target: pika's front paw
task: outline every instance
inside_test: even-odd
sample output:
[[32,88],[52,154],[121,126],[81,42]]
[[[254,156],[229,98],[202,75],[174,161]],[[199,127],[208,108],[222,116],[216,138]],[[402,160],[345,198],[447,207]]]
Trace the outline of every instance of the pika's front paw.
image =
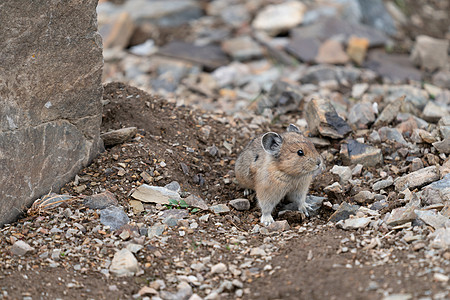
[[307,217],[309,217],[309,211],[312,210],[313,210],[313,208],[311,204],[305,202],[305,203],[299,205],[299,206],[298,210],[302,213]]
[[249,196],[252,192],[253,191],[249,189],[245,189],[244,192],[244,197],[245,197]]
[[270,215],[264,215],[262,216],[261,217],[261,223],[265,226],[267,226],[273,223],[274,221],[273,217]]

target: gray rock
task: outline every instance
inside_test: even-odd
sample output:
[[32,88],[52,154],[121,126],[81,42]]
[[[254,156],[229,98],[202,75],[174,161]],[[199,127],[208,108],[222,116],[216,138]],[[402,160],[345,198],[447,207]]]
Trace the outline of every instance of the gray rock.
[[104,48],[108,48],[125,49],[129,44],[130,40],[135,28],[134,22],[130,16],[127,12],[122,12],[115,18],[111,19],[111,21],[104,25],[99,27],[99,32],[102,36]]
[[130,220],[126,213],[124,211],[121,207],[114,206],[110,206],[106,208],[101,210],[100,211],[100,221],[103,225],[108,226],[113,230],[113,231],[118,229],[129,222]]
[[364,202],[373,200],[375,197],[374,193],[373,193],[369,191],[361,191],[357,194],[356,194],[354,198],[356,202],[360,203],[364,203]]
[[368,145],[360,143],[354,140],[348,140],[347,144],[342,146],[341,150],[341,154],[345,163],[350,165],[357,164],[361,164],[366,167],[376,166],[377,165],[383,163],[383,157],[381,149]]
[[305,73],[300,79],[302,83],[308,83],[319,84],[317,83],[333,80],[337,81],[339,83],[354,83],[358,81],[361,77],[362,73],[359,69],[352,67],[341,67],[337,66],[325,65],[320,64],[320,65],[313,66],[308,68]]
[[397,33],[396,25],[395,25],[394,21],[389,13],[386,9],[382,0],[369,0],[371,1],[363,0],[358,0],[360,7],[362,16],[361,21],[365,24],[384,32],[390,35],[393,35]]
[[105,146],[112,146],[117,144],[121,144],[129,140],[135,136],[137,132],[137,128],[135,127],[127,127],[129,128],[124,128],[104,133],[102,133],[100,137],[101,137],[103,141]]
[[431,246],[434,248],[441,249],[446,249],[450,248],[450,228],[439,228],[429,236],[435,239],[431,242]]
[[386,125],[390,124],[391,122],[395,120],[400,111],[400,109],[404,102],[405,96],[402,96],[390,103],[386,106],[378,117],[374,125],[376,126],[381,124]]
[[250,204],[249,200],[245,199],[234,199],[229,202],[230,206],[231,206],[235,209],[241,211],[249,210],[250,208]]
[[442,179],[431,184],[423,188],[422,197],[422,201],[424,205],[429,205],[441,203],[450,202],[450,174],[446,174]]
[[163,187],[169,190],[173,191],[177,193],[180,193],[181,192],[181,188],[180,184],[176,181],[173,181]]
[[320,41],[316,38],[310,37],[305,38],[298,36],[290,41],[286,47],[286,51],[302,61],[308,63],[314,62],[319,50],[320,45]]
[[139,186],[131,196],[136,199],[146,203],[150,203],[169,204],[169,199],[179,200],[181,199],[180,195],[176,192],[171,190],[164,187],[154,186],[150,186],[146,184],[141,184],[143,185]]
[[419,158],[415,158],[411,161],[410,170],[412,172],[422,169],[424,166],[422,160]]
[[433,143],[433,146],[441,153],[450,154],[450,137],[448,137],[441,141]]
[[361,218],[349,218],[345,220],[342,220],[336,223],[336,227],[346,230],[356,230],[361,228],[365,228],[371,221],[372,219],[369,217],[363,217]]
[[281,232],[291,229],[287,220],[283,220],[281,221],[276,221],[267,226],[266,229],[270,232]]
[[378,50],[369,51],[366,61],[363,66],[373,71],[379,75],[387,78],[392,81],[401,82],[409,80],[421,81],[422,75],[420,71],[415,68],[406,55],[398,54],[389,54],[384,51]]
[[220,15],[223,21],[233,27],[238,28],[244,25],[249,23],[251,19],[251,16],[245,5],[238,4],[236,5],[230,5],[227,2],[227,6],[220,11]]
[[307,112],[306,117],[308,126],[312,134],[316,134],[320,133],[322,136],[326,136],[335,139],[340,139],[352,131],[348,124],[338,115],[335,109],[329,100],[321,99],[313,99],[308,103],[306,111]]
[[288,30],[302,23],[304,13],[306,12],[306,7],[303,3],[295,1],[287,2],[275,5],[268,5],[260,11],[257,14],[255,18],[252,23],[252,27],[257,30],[262,30],[272,35],[277,35],[277,34]]
[[357,205],[351,205],[346,202],[342,202],[338,209],[331,215],[328,221],[331,222],[336,222],[347,219],[351,216],[349,215],[355,215],[359,208],[359,206]]
[[356,127],[361,129],[368,128],[369,124],[372,124],[375,120],[375,111],[372,104],[368,102],[359,102],[351,107],[348,118],[349,123],[354,124]]
[[218,204],[210,207],[209,208],[213,213],[217,214],[226,213],[230,211],[230,210],[227,205],[223,204]]
[[428,101],[423,111],[423,115],[422,116],[424,120],[435,123],[439,121],[442,117],[449,116],[450,114],[447,108],[443,106],[438,105],[434,102],[432,101]]
[[162,224],[156,224],[152,226],[148,229],[148,236],[150,239],[156,236],[161,236],[167,227],[166,225]]
[[394,180],[395,188],[398,191],[402,191],[406,189],[406,188],[413,189],[433,182],[439,180],[438,170],[435,166],[431,166],[426,168],[410,173],[401,177],[399,177]]
[[334,174],[338,175],[340,179],[340,183],[343,184],[347,183],[352,177],[352,173],[350,167],[343,166],[339,166],[335,165],[330,171],[333,175]]
[[212,45],[200,46],[184,42],[178,41],[173,41],[160,48],[159,54],[166,56],[171,57],[182,59],[196,63],[200,64],[209,70],[213,70],[221,66],[226,65],[230,62],[229,61],[226,55],[219,46]]
[[403,145],[407,145],[407,143],[399,129],[395,128],[383,127],[378,130],[378,132],[382,142],[390,141],[392,142],[393,141],[399,143]]
[[417,206],[404,206],[406,207],[402,207],[393,209],[389,217],[386,221],[387,226],[396,226],[404,224],[408,222],[412,222],[416,217],[414,210],[417,209]]
[[299,104],[303,98],[303,95],[300,91],[298,86],[290,84],[284,81],[277,80],[272,86],[269,92],[266,97],[261,97],[261,99],[257,104],[258,112],[261,113],[267,108],[276,109],[276,114],[284,114],[290,111],[298,109]]
[[450,89],[450,71],[444,70],[442,70],[433,75],[432,80],[433,84],[440,87]]
[[22,256],[26,255],[29,252],[36,250],[27,243],[23,241],[19,240],[20,241],[17,241],[12,245],[11,250],[10,250],[13,255]]
[[249,36],[240,36],[227,40],[222,43],[222,49],[236,60],[248,60],[254,58],[258,58],[262,56],[263,52],[261,46]]
[[131,276],[135,275],[140,270],[137,259],[135,257],[132,252],[125,248],[117,252],[116,252],[112,260],[111,265],[109,269],[110,272],[118,277]]
[[[52,191],[56,192],[95,157],[103,146],[99,138],[102,109],[100,101],[102,96],[101,78],[103,61],[101,36],[97,33],[96,10],[97,1],[87,1],[82,5],[77,1],[68,1],[62,6],[56,2],[30,3],[18,10],[15,2],[2,2],[2,23],[5,29],[0,44],[2,51],[2,71],[0,75],[0,153],[1,158],[0,179],[0,226],[15,219],[24,207],[28,206],[36,199]],[[52,16],[51,22],[45,16]]]
[[91,196],[87,196],[84,200],[84,205],[91,209],[104,209],[110,206],[117,206],[118,202],[115,196],[115,195],[108,191],[99,194],[95,194]]
[[221,274],[227,271],[227,266],[223,263],[219,263],[211,267],[211,273],[214,274]]
[[367,90],[369,86],[369,84],[367,83],[359,83],[361,84],[357,84],[353,85],[352,90],[352,94],[351,92],[352,97],[358,99],[362,97]]
[[450,224],[450,220],[448,217],[444,216],[438,212],[437,212],[430,210],[415,210],[415,212],[418,218],[435,229],[444,228],[444,227],[449,228]]
[[291,30],[291,34],[294,38],[298,37],[309,38],[317,38],[323,41],[334,37],[338,37],[346,44],[351,36],[355,36],[357,37],[369,39],[369,47],[383,46],[389,40],[384,33],[365,25],[359,24],[351,24],[350,22],[334,17],[320,19],[320,21],[312,25],[299,27]]
[[428,70],[433,71],[437,69],[441,69],[445,70],[447,65],[448,58],[448,54],[449,40],[442,40],[423,35],[421,35],[416,37],[416,42],[413,49],[411,53],[411,58],[414,63],[422,68]]
[[178,226],[177,225],[179,220],[181,220],[189,216],[189,214],[188,210],[184,209],[171,209],[163,211],[160,217],[161,218],[163,219],[163,224],[165,224],[170,227]]
[[208,210],[208,206],[205,201],[201,198],[195,195],[191,195],[184,199],[187,204],[192,207],[199,208],[203,210]]
[[388,187],[392,185],[394,182],[393,178],[390,175],[387,179],[378,181],[372,185],[373,190],[377,191]]

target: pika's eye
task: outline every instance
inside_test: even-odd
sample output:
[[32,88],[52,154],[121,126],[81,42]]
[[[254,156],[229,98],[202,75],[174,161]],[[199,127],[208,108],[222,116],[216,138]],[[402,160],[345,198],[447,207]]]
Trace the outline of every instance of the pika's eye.
[[304,154],[303,150],[298,150],[297,153],[299,156],[304,156]]

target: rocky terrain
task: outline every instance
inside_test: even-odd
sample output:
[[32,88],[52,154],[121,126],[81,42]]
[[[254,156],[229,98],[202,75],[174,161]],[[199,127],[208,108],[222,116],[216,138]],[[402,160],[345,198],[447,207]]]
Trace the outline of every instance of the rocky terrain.
[[[21,219],[0,229],[0,299],[181,299],[448,299],[450,295],[450,95],[448,2],[442,1],[269,1],[218,0],[214,1],[99,1],[98,20],[104,46],[104,79],[102,136],[106,150],[59,192],[46,195],[24,210]],[[260,213],[253,193],[246,197],[234,178],[234,161],[252,136],[268,131],[282,132],[292,122],[313,140],[327,167],[313,182],[307,201],[315,207],[309,219],[281,204],[274,213],[275,222],[266,228],[259,223]]]

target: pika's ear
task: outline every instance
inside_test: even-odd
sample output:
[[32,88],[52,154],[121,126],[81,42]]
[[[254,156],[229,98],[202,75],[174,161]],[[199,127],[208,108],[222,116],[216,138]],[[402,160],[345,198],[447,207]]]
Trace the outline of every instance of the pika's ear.
[[302,134],[298,127],[297,128],[294,124],[290,124],[287,129],[287,132],[298,132],[296,133]]
[[278,156],[280,151],[283,140],[281,136],[278,134],[274,132],[269,132],[265,134],[264,134],[262,138],[262,146],[265,151],[269,154],[274,156]]

